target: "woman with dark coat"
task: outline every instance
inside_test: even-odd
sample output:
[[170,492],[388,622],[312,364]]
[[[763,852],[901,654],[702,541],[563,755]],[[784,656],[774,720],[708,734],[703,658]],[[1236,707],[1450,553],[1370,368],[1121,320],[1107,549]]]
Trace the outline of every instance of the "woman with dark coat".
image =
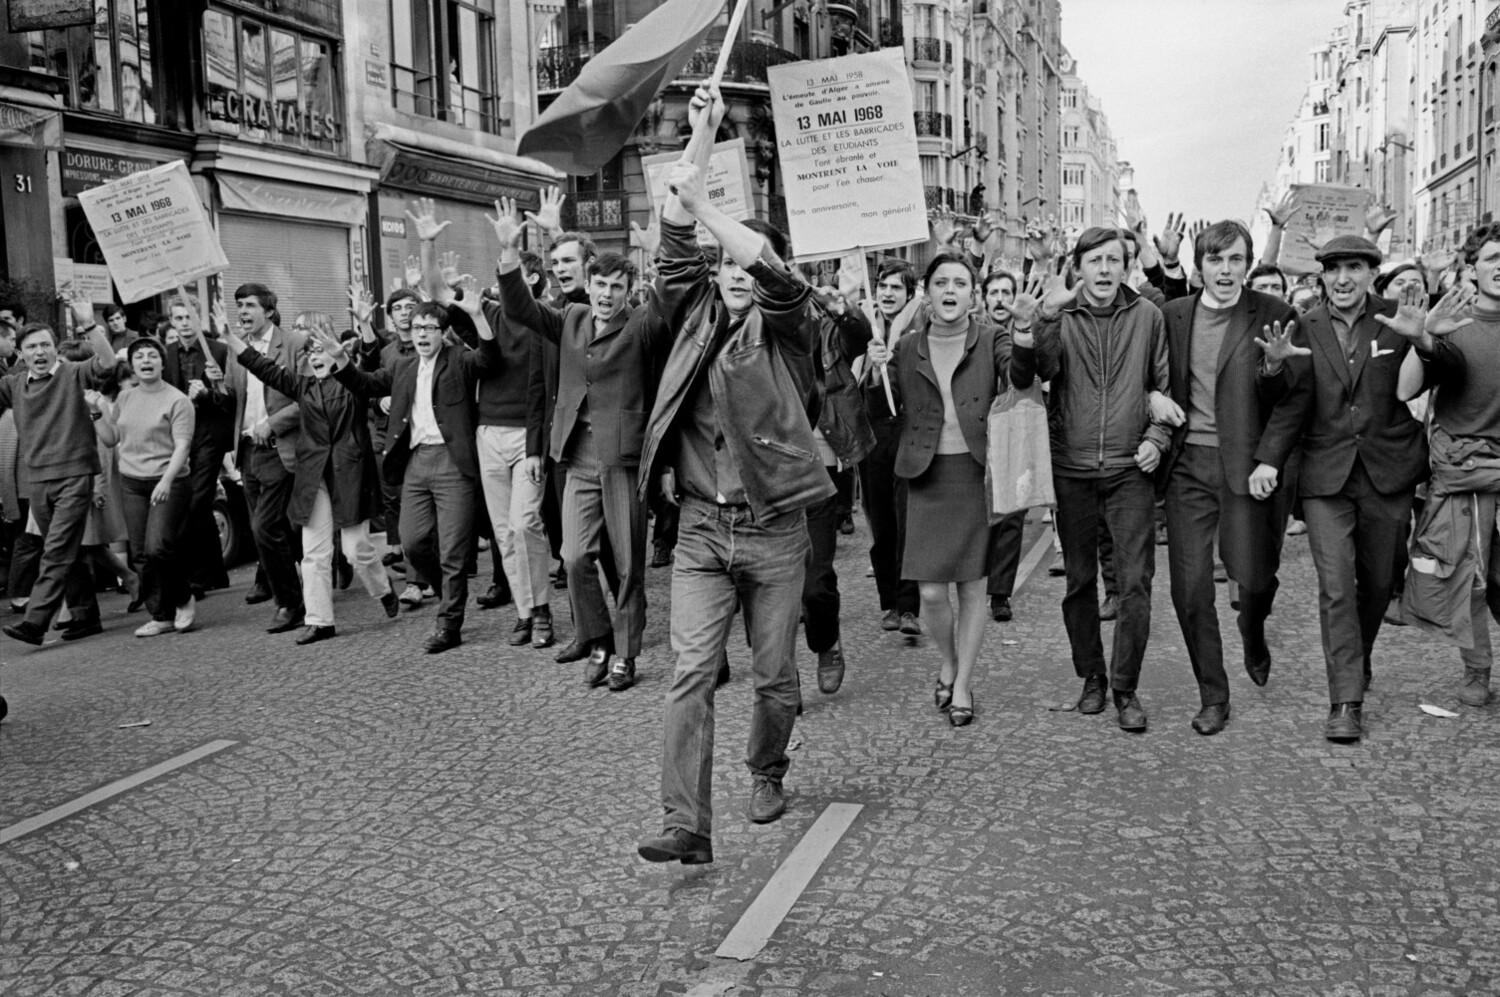
[[[311,375],[296,375],[265,358],[230,331],[225,340],[241,365],[267,386],[298,400],[302,428],[297,442],[295,479],[287,519],[302,530],[302,580],[306,613],[306,629],[295,642],[303,646],[336,636],[333,603],[333,533],[340,532],[343,552],[369,594],[380,600],[389,618],[397,615],[399,603],[369,535],[369,519],[379,490],[367,416],[367,403],[330,376],[334,367],[315,335],[306,340]],[[333,323],[325,313],[309,312],[297,316],[295,327],[335,336]]]
[[[965,726],[974,719],[970,674],[981,650],[985,631],[989,510],[985,486],[989,409],[1009,370],[1010,338],[972,313],[977,282],[969,262],[957,256],[939,254],[928,266],[922,282],[929,306],[927,316],[902,337],[892,351],[876,336],[866,352],[873,365],[891,365],[891,385],[903,422],[894,473],[909,481],[906,538],[901,577],[918,582],[923,618],[939,650],[942,663],[933,699],[955,728]],[[950,589],[957,589],[957,614],[950,600]]]

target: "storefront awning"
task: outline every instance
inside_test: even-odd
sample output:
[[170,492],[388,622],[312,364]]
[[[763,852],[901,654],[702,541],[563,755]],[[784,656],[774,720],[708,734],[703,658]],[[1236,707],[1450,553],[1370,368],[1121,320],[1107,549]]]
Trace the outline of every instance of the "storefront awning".
[[363,225],[366,213],[366,199],[358,195],[317,188],[217,173],[216,178],[224,210],[284,216],[311,221],[321,221],[350,226]]
[[381,167],[381,186],[487,205],[501,197],[514,198],[526,206],[537,204],[540,188],[562,182],[565,177],[539,161],[457,142],[386,124],[379,124],[368,144],[369,160]]
[[0,145],[52,150],[60,150],[63,146],[61,113],[54,111],[0,101]]

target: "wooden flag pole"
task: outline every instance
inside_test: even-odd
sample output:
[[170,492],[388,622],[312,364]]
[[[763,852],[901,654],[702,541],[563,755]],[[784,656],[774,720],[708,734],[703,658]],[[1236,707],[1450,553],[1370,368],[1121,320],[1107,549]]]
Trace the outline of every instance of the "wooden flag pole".
[[[860,254],[862,286],[866,301],[873,303],[874,298],[870,282],[868,261],[866,257],[866,252],[862,247],[858,250]],[[885,395],[889,409],[893,417],[898,414],[894,402],[889,376],[888,365],[882,365],[881,370],[881,376]],[[894,345],[888,342],[887,347]],[[875,319],[878,321],[878,312]]]
[[735,8],[731,16],[727,31],[720,49],[713,73],[708,82],[709,87],[719,85],[727,68],[727,63],[740,28],[749,5],[749,0],[737,0]]

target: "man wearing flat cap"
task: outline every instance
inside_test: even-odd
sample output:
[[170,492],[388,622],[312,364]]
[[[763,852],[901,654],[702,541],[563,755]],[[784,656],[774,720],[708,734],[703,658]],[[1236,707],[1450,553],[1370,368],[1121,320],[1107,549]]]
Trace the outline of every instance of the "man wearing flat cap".
[[1304,456],[1298,485],[1319,585],[1319,613],[1332,707],[1323,730],[1328,741],[1356,743],[1363,734],[1362,703],[1371,675],[1370,655],[1390,596],[1398,546],[1405,543],[1415,487],[1428,474],[1427,447],[1422,427],[1396,395],[1401,362],[1422,334],[1427,302],[1419,286],[1396,302],[1385,301],[1369,291],[1383,257],[1374,242],[1352,235],[1333,238],[1318,251],[1327,300],[1303,316],[1294,348],[1288,350],[1292,385],[1276,406],[1256,451],[1249,492],[1258,499],[1272,494],[1289,453],[1300,443]]

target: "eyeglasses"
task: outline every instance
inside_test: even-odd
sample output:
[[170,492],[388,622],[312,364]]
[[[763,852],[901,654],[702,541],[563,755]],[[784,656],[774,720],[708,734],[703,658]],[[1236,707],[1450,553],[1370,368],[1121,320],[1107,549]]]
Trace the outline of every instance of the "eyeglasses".
[[413,322],[411,327],[413,331],[419,330],[434,331],[440,331],[442,327],[440,323],[432,322]]

